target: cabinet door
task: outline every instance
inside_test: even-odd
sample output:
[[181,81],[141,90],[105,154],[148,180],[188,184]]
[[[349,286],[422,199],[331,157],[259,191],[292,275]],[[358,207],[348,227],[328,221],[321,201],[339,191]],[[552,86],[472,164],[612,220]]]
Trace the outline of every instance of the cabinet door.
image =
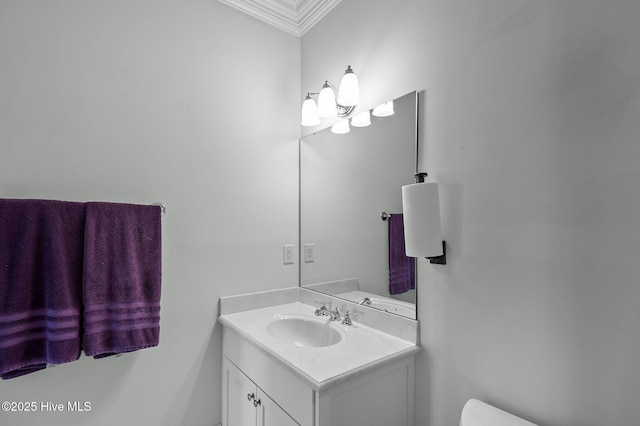
[[223,358],[223,426],[256,426],[257,418],[257,411],[253,403],[255,398],[259,398],[256,394],[256,386],[239,370],[225,358]]
[[260,403],[258,407],[258,426],[299,426],[299,424],[292,419],[286,412],[258,388],[258,396]]

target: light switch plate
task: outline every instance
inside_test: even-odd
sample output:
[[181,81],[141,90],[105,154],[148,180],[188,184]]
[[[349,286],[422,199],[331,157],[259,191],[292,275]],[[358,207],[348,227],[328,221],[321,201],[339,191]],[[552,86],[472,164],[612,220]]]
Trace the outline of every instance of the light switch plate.
[[294,262],[294,245],[288,244],[287,244],[283,246],[283,263],[284,265],[293,264]]
[[304,257],[305,263],[310,263],[314,262],[315,258],[315,254],[314,252],[315,248],[313,243],[309,243],[304,245]]

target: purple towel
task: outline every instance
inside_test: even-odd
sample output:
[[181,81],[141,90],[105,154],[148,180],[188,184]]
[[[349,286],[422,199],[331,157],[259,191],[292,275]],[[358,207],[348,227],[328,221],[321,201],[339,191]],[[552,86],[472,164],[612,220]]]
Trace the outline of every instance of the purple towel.
[[389,287],[390,295],[404,293],[415,288],[415,258],[406,256],[404,238],[403,214],[392,214],[388,219],[389,265]]
[[80,353],[80,323],[85,205],[81,203],[43,200],[17,200],[5,199],[0,201],[0,377],[8,379],[44,369],[48,363],[58,364],[77,360]]
[[161,208],[157,206],[88,202],[86,212],[83,295],[84,309],[84,353],[99,358],[119,353],[128,352],[159,345],[161,278]]

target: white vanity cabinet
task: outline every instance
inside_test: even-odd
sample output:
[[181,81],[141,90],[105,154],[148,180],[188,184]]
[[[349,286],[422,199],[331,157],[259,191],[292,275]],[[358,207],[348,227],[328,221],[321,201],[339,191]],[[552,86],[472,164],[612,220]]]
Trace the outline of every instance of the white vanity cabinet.
[[223,327],[222,398],[223,426],[382,426],[414,426],[415,389],[414,372],[414,352],[388,360],[377,362],[323,383],[316,382],[304,373],[277,359],[239,335],[229,327]]
[[237,426],[299,426],[296,422],[265,393],[225,357],[223,361],[223,382],[225,398],[223,413],[224,420],[222,425]]

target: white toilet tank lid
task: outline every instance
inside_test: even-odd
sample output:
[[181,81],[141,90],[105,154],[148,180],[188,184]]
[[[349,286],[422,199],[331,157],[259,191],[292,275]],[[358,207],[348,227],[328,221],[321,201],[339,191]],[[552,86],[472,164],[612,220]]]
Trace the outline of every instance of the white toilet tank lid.
[[460,421],[460,426],[538,426],[533,423],[527,421],[497,408],[476,399],[470,399],[465,405],[463,409]]

